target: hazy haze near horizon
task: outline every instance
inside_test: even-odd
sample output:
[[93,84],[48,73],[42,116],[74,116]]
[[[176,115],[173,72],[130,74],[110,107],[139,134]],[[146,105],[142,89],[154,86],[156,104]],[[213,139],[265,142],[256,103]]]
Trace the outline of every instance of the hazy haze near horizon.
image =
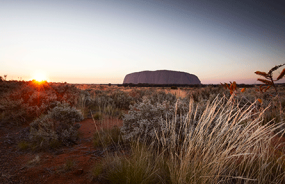
[[[35,72],[42,72],[46,74],[49,81],[64,81],[72,83],[122,83],[126,74],[146,70],[169,70],[182,71],[197,75],[203,84],[226,82],[235,80],[240,83],[255,83],[257,76],[253,73],[258,70],[266,72],[274,66],[285,62],[285,5],[279,1],[265,1],[241,0],[237,1],[207,0],[192,1],[180,0],[107,0],[58,1],[52,0],[46,1],[26,0],[28,1],[0,0],[0,76],[8,74],[8,80],[21,78],[25,80],[30,80]],[[285,82],[284,78],[281,82]]]

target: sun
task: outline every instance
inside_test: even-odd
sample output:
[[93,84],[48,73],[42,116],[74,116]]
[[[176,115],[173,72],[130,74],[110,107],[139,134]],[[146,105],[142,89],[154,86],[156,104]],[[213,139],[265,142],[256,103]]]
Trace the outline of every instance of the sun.
[[46,81],[47,81],[47,78],[45,74],[41,72],[38,72],[34,74],[33,79],[39,82]]

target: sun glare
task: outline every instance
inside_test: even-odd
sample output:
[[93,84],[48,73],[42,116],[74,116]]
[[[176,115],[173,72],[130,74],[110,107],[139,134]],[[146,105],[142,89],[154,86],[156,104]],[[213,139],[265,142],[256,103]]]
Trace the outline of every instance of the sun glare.
[[33,77],[33,79],[39,82],[46,81],[47,81],[47,78],[45,74],[43,73],[35,73]]

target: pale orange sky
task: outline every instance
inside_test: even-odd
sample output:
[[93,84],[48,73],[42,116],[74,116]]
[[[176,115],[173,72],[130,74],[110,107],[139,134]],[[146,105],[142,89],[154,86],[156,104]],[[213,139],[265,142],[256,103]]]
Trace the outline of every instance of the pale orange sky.
[[[49,81],[76,83],[109,83],[118,84],[122,83],[125,75],[129,73],[147,70],[170,70],[186,72],[197,75],[203,84],[236,81],[240,83],[255,83],[257,78],[254,72],[258,70],[267,72],[271,67],[285,63],[285,16],[281,6],[275,3],[254,1],[230,1],[233,5],[226,1],[154,1],[150,0],[140,1],[123,0],[73,1],[38,1],[32,0],[22,1],[18,0],[12,1],[0,0],[0,75],[8,75],[8,80],[21,78],[25,80],[29,80],[34,77],[35,72],[44,72]],[[285,82],[284,78],[281,82]]]

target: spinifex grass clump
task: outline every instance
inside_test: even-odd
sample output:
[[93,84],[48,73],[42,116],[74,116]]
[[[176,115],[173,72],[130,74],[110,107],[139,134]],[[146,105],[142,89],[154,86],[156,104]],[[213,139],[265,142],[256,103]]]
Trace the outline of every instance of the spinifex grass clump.
[[79,96],[77,103],[78,110],[79,108],[84,118],[87,118],[88,116],[88,110],[89,112],[88,108],[92,102],[92,100],[91,100],[89,92],[86,90],[81,90]]
[[92,112],[91,111],[92,118],[96,131],[94,134],[93,139],[93,143],[94,147],[100,147],[107,148],[110,146],[117,147],[115,146],[120,146],[120,145],[122,142],[122,138],[121,134],[120,129],[118,126],[113,124],[114,122],[111,123],[110,121],[106,120],[102,120],[101,123],[103,126],[100,128],[97,127],[96,122],[95,115],[92,114]]
[[[116,155],[109,154],[93,167],[91,173],[94,179],[102,183],[122,184],[120,183],[128,184],[150,184],[157,183],[155,184],[164,183],[169,183],[169,173],[167,173],[167,167],[163,168],[163,160],[161,156],[157,155],[154,156],[153,152],[146,145],[136,142],[131,147],[131,152],[128,156],[121,154],[114,154]],[[168,182],[162,182],[166,180]]]
[[[142,108],[131,109],[130,117],[124,121],[124,125],[122,129],[125,139],[134,140],[135,138],[141,142],[147,142],[149,146],[148,149],[153,153],[154,159],[144,161],[154,163],[153,160],[163,159],[163,164],[154,164],[147,166],[160,178],[162,183],[269,183],[285,183],[285,157],[280,152],[278,145],[272,145],[272,139],[277,137],[276,130],[282,126],[282,123],[270,124],[270,122],[264,125],[261,124],[262,120],[263,112],[256,111],[256,107],[259,102],[250,104],[240,107],[237,102],[230,99],[222,98],[216,98],[212,103],[208,103],[202,110],[191,100],[189,105],[189,109],[185,114],[179,113],[175,110],[172,115],[163,115],[168,117],[166,120],[162,118],[155,119],[147,118],[143,121],[143,116],[148,117],[154,108],[150,108],[150,112]],[[135,119],[136,115],[141,124],[137,125],[137,121],[130,121],[131,116]],[[126,162],[140,162],[131,158]],[[119,164],[117,170],[121,170],[125,167]],[[169,108],[165,105],[161,110]],[[129,171],[134,175],[137,173]],[[138,111],[137,114],[131,111]],[[184,118],[178,119],[179,116]]]
[[122,143],[122,139],[120,129],[116,126],[114,126],[114,127],[106,129],[98,130],[94,133],[93,139],[93,143],[94,147],[107,147],[113,145],[117,145],[121,143]]
[[80,125],[74,123],[81,121],[83,118],[82,114],[76,109],[69,106],[69,104],[60,104],[59,104],[45,115],[41,116],[30,124],[30,137],[31,141],[35,143],[39,148],[47,147],[51,147],[57,143],[59,143],[67,146],[74,144],[78,137],[78,133],[77,131]]
[[[271,141],[276,134],[274,133],[282,124],[268,125],[261,125],[261,117],[263,112],[255,114],[256,103],[240,108],[231,100],[221,99],[216,99],[213,103],[207,106],[203,113],[199,116],[197,124],[191,131],[187,132],[187,127],[192,128],[191,125],[194,122],[192,117],[196,114],[195,110],[189,110],[188,116],[183,123],[186,125],[180,125],[187,136],[182,140],[177,141],[178,135],[172,125],[176,121],[169,121],[168,124],[173,133],[168,136],[172,137],[169,142],[162,142],[163,148],[167,149],[171,176],[171,180],[177,183],[248,183],[254,182],[261,183],[283,183],[285,180],[285,158],[282,156],[276,156],[277,148],[271,145]],[[169,138],[165,136],[165,138],[159,138],[162,140]]]

